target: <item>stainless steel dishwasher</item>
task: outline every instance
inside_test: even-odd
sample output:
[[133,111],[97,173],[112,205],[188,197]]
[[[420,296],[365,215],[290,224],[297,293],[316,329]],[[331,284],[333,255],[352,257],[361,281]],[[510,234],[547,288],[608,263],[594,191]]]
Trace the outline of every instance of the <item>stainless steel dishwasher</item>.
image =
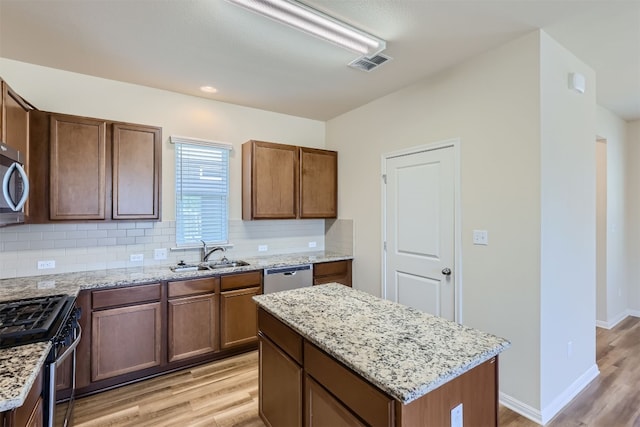
[[294,289],[304,287],[309,287],[313,285],[313,281],[312,264],[305,264],[302,265],[279,267],[264,269],[264,281],[263,290],[264,294],[286,290]]

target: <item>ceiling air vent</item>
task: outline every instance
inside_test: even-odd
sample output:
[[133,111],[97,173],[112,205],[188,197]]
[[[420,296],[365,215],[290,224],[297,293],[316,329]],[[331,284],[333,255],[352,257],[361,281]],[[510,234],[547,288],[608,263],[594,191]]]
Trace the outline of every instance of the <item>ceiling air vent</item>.
[[369,58],[365,56],[360,57],[349,63],[349,67],[355,68],[367,72],[369,72],[378,67],[386,62],[392,58],[379,54]]

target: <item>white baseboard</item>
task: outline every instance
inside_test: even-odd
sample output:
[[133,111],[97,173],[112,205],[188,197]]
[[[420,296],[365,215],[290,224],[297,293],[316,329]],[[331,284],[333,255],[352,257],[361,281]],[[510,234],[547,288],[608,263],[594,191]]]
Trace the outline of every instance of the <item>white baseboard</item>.
[[542,425],[542,416],[540,411],[502,392],[499,392],[499,400],[500,404],[508,408],[526,418],[538,424]]
[[640,317],[640,311],[627,309],[615,317],[611,320],[607,321],[596,320],[596,326],[606,329],[612,329],[625,319],[630,316],[636,317]]
[[594,379],[599,375],[599,370],[596,364],[591,367],[577,379],[550,404],[541,411],[526,404],[502,392],[499,393],[499,400],[502,405],[538,424],[544,425],[550,421],[554,417],[581,391]]
[[566,389],[541,411],[542,415],[542,423],[543,425],[547,423],[554,417],[579,393],[592,381],[600,374],[597,364],[593,364],[590,368],[579,377]]

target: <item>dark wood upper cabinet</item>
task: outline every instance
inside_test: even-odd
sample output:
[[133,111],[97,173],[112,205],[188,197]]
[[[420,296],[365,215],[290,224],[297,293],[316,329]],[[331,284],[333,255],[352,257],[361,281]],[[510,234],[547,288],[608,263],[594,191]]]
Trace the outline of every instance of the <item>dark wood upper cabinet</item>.
[[245,143],[242,148],[243,162],[243,220],[262,219],[293,219],[297,217],[298,192],[298,149],[294,146],[252,140]]
[[161,128],[157,127],[114,122],[98,119],[34,111],[31,118],[30,129],[32,140],[30,144],[30,156],[34,173],[31,174],[32,190],[28,207],[28,222],[35,223],[64,220],[159,220],[161,205]]
[[0,140],[19,151],[24,158],[22,159],[25,163],[28,151],[29,129],[29,112],[34,108],[25,101],[4,81],[0,79],[1,92],[0,97]]
[[307,148],[261,141],[252,140],[243,144],[242,152],[243,159],[242,186],[243,220],[270,219],[324,218],[337,218],[337,152]]
[[161,138],[161,129],[154,127],[115,123],[113,127],[113,204],[112,215],[113,219],[159,219],[160,200]]
[[106,134],[107,124],[102,120],[60,115],[52,115],[50,121],[50,220],[78,220],[105,219],[106,185],[106,175],[107,167],[111,165],[107,158],[109,153],[106,141]]
[[300,161],[299,165],[300,171],[300,207],[299,218],[337,218],[337,152],[300,147]]

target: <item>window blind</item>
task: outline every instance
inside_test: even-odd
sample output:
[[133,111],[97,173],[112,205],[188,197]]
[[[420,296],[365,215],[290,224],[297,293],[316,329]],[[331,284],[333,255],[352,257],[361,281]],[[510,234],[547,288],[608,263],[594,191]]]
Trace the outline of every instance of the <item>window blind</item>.
[[230,147],[223,144],[217,144],[213,145],[193,142],[176,142],[176,242],[177,246],[187,246],[200,245],[203,239],[206,243],[228,243],[228,228],[229,154]]

